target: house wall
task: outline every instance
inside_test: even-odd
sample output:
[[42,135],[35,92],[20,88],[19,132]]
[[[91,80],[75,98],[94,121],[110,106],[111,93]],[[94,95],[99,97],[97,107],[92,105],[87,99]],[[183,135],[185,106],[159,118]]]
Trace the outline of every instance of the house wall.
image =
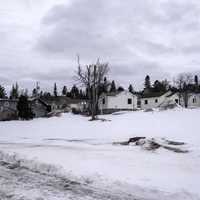
[[[162,104],[164,102],[165,98],[164,94],[163,96],[158,97],[146,98],[142,98],[141,101],[141,109],[150,109],[159,107],[161,103]],[[145,104],[145,101],[148,101],[148,104]],[[157,104],[156,102],[157,99]]]
[[10,120],[14,120],[17,119],[17,101],[7,100],[2,100],[1,98],[0,103],[0,121]]
[[7,100],[0,100],[0,111],[4,111],[2,110],[9,108],[13,110],[17,110],[17,101]]
[[[137,96],[134,95],[129,92],[125,91],[120,93],[115,96],[109,96],[105,95],[101,96],[100,100],[99,101],[99,109],[102,110],[132,110],[137,108]],[[128,99],[130,99],[132,100],[132,104],[128,104]],[[103,99],[105,99],[105,104],[103,104]]]
[[45,117],[47,115],[48,111],[47,112],[47,107],[45,106],[37,100],[36,100],[30,103],[30,104],[33,114],[34,112],[34,117],[38,118],[39,117]]
[[[175,103],[175,99],[178,97],[175,95],[170,96],[172,97],[168,97],[166,96],[170,95],[171,92],[168,92],[166,93],[161,96],[157,97],[145,98],[141,98],[141,109],[150,109],[159,107],[163,104],[168,102],[166,101],[172,101],[172,102],[174,101]],[[145,101],[148,101],[148,104],[145,104]],[[156,101],[157,99],[157,103]]]

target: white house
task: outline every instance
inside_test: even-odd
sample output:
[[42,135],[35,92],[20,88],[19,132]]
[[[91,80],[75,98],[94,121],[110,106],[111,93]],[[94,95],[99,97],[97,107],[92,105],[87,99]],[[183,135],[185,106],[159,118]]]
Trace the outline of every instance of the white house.
[[[144,94],[141,99],[141,108],[144,109],[161,108],[166,106],[178,104],[184,107],[185,105],[183,97],[181,96],[176,92],[169,91],[165,93],[156,93]],[[198,93],[190,93],[188,96],[188,106],[189,108],[194,107],[200,107],[200,94]]]
[[137,96],[133,94],[128,91],[118,91],[120,92],[108,93],[104,93],[101,95],[98,103],[100,112],[105,114],[114,112],[122,110],[133,110],[137,109]]
[[179,104],[179,99],[180,99],[177,93],[174,93],[170,91],[169,91],[165,93],[156,93],[144,94],[141,99],[141,109],[149,109],[156,108],[168,105],[177,104]]

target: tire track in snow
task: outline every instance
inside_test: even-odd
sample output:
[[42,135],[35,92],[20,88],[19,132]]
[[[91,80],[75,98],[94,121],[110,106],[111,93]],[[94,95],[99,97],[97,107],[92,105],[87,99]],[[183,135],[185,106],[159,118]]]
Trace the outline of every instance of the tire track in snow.
[[70,180],[65,177],[58,176],[50,173],[46,173],[42,171],[36,170],[31,169],[25,166],[21,165],[21,161],[16,159],[5,160],[0,158],[0,199],[3,200],[64,200],[68,199],[75,200],[94,200],[92,199],[101,200],[135,200],[136,198],[131,194],[120,191],[112,191],[112,189],[108,189],[95,187],[88,183],[83,181],[79,182]]

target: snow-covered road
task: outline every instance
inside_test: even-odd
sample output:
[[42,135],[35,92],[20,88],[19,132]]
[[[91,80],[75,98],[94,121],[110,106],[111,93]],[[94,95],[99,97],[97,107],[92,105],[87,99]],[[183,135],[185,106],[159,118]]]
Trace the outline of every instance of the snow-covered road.
[[54,167],[53,165],[49,165],[32,161],[21,159],[15,154],[13,155],[7,154],[1,151],[0,154],[0,199],[3,200],[67,200],[75,200],[123,200],[170,200],[175,198],[179,200],[185,199],[196,200],[200,200],[197,196],[195,197],[190,195],[189,193],[169,194],[162,191],[150,190],[138,187],[133,185],[117,182],[106,182],[97,181],[95,182],[88,179],[78,179],[74,177],[70,176],[69,177],[61,173],[58,168]]
[[76,180],[71,180],[72,176],[68,178],[60,175],[54,166],[35,163],[35,168],[34,164],[26,160],[21,160],[15,156],[11,156],[0,151],[1,156],[0,157],[0,199],[3,200],[43,200],[52,200],[57,199],[62,200],[71,199],[78,200],[76,199],[85,200],[95,199],[108,200],[120,200],[122,199],[127,200],[132,199],[130,200],[139,199],[130,192],[123,191],[123,189],[116,185],[109,185],[109,187],[103,186],[98,186],[86,180],[81,180],[80,182]]

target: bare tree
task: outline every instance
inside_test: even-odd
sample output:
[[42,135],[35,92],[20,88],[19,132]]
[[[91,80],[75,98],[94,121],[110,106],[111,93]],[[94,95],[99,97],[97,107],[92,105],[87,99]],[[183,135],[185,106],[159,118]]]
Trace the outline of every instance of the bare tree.
[[95,120],[97,116],[98,112],[99,91],[99,89],[102,83],[103,85],[105,75],[107,74],[109,70],[108,63],[101,63],[99,62],[101,61],[97,60],[96,64],[87,65],[84,67],[81,66],[79,60],[79,56],[78,58],[78,69],[76,73],[75,79],[79,81],[88,91],[89,107],[89,112],[92,118],[92,120]]
[[184,105],[187,109],[188,105],[188,102],[191,95],[190,93],[190,89],[189,87],[193,82],[193,78],[192,74],[188,73],[182,73],[177,76],[176,81],[175,80],[178,89],[179,95],[179,102],[180,104],[182,98],[183,100]]

